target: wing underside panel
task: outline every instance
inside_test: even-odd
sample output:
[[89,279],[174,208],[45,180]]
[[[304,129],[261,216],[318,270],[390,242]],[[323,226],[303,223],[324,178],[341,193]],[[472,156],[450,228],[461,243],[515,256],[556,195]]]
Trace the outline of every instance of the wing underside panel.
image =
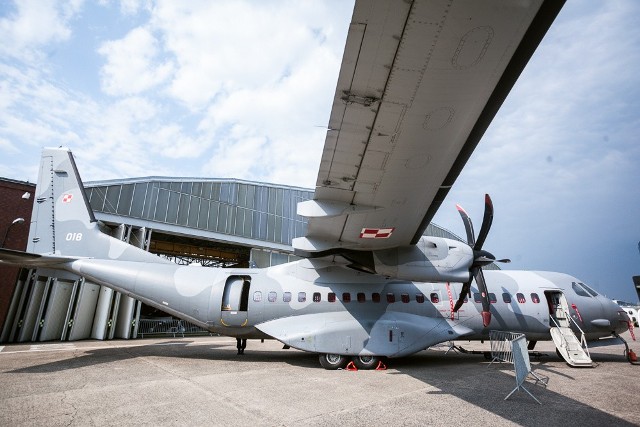
[[[519,2],[496,0],[481,2],[471,0],[454,2],[434,1],[393,2],[370,0],[356,3],[335,96],[319,172],[314,200],[320,203],[334,202],[353,207],[340,215],[310,217],[307,237],[294,241],[294,247],[310,251],[340,247],[364,250],[388,248],[414,243],[428,223],[511,87],[563,3],[538,0]],[[382,238],[367,238],[362,229],[392,230]]]

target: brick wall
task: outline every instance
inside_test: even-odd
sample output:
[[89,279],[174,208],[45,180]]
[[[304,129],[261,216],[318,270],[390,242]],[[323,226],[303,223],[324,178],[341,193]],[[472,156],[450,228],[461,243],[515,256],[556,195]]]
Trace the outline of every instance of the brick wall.
[[[0,245],[11,223],[17,218],[24,218],[24,223],[12,225],[4,242],[4,248],[22,250],[26,249],[35,190],[35,184],[0,178]],[[0,266],[0,331],[2,330],[16,282],[19,268],[15,267]],[[27,191],[30,195],[29,199],[21,198]]]

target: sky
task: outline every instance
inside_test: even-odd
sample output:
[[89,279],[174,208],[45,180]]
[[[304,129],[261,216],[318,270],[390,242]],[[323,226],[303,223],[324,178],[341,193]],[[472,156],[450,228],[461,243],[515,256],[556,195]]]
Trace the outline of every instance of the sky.
[[[166,176],[234,178],[314,188],[353,1],[155,1],[147,0],[95,1],[1,0],[0,11],[0,177],[36,182],[41,148],[61,145],[71,147],[84,181],[144,176]],[[633,0],[602,1],[569,0],[525,69],[433,221],[459,235],[466,235],[454,204],[461,204],[480,227],[485,192],[491,195],[496,210],[493,226],[484,247],[500,258],[512,258],[506,269],[559,271],[571,274],[612,298],[637,301],[631,277],[640,273],[640,32],[637,26],[640,2]]]

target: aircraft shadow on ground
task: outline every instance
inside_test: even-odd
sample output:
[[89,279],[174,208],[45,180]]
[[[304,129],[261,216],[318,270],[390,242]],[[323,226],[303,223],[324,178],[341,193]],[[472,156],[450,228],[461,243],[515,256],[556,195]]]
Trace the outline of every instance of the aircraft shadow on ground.
[[[411,376],[437,389],[426,393],[435,394],[450,395],[491,412],[505,419],[523,426],[590,425],[603,425],[632,426],[636,425],[623,419],[551,390],[528,379],[524,385],[543,405],[538,404],[524,391],[518,390],[507,401],[503,400],[516,386],[513,364],[495,364],[491,366],[482,356],[452,354],[446,355],[441,352],[424,352],[419,355],[394,361],[393,366],[397,373]],[[575,381],[575,378],[562,372],[546,363],[561,361],[554,354],[540,362],[532,362],[533,371],[546,377],[551,373],[562,377],[561,381]],[[626,363],[621,356],[597,355],[594,359],[602,358],[621,363]],[[557,377],[550,381],[558,381]]]
[[[404,359],[392,359],[387,361],[389,369],[385,374],[398,375],[408,375],[436,389],[425,393],[449,395],[488,411],[502,418],[523,426],[564,425],[569,422],[574,425],[602,425],[633,426],[634,424],[578,401],[528,381],[524,385],[541,403],[541,407],[524,391],[516,391],[507,402],[504,397],[516,387],[512,366],[505,364],[488,366],[489,362],[481,356],[450,353],[445,355],[443,351],[425,351]],[[285,350],[276,351],[259,349],[259,344],[251,344],[243,355],[237,355],[235,347],[231,344],[212,344],[190,346],[191,341],[178,340],[139,346],[106,348],[85,350],[78,348],[76,352],[83,351],[82,355],[48,363],[13,370],[8,373],[50,373],[96,366],[139,357],[162,357],[201,360],[227,361],[237,363],[269,363],[277,360],[297,367],[320,369],[316,354]],[[551,373],[573,382],[574,378],[546,363],[559,361],[555,354],[541,362],[531,362],[535,371],[546,376]],[[608,360],[624,363],[623,357],[610,355],[595,355],[596,360]],[[357,378],[358,372],[347,373]]]
[[175,358],[201,360],[210,360],[236,362],[271,362],[275,360],[284,361],[294,366],[313,368],[319,368],[317,355],[304,352],[283,350],[276,352],[272,350],[260,350],[257,344],[246,350],[245,354],[239,356],[233,344],[211,344],[189,346],[193,341],[176,340],[146,345],[127,347],[109,347],[84,350],[80,347],[74,350],[75,354],[82,351],[82,355],[51,362],[8,371],[8,373],[51,373],[90,367],[130,359],[145,357]]

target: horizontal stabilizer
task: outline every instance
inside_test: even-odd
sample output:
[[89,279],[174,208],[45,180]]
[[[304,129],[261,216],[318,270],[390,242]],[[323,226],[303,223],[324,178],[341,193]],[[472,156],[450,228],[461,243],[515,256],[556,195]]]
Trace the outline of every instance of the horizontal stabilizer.
[[28,267],[51,267],[77,260],[79,257],[70,257],[51,255],[43,255],[7,249],[0,249],[0,264],[5,264],[18,265]]

